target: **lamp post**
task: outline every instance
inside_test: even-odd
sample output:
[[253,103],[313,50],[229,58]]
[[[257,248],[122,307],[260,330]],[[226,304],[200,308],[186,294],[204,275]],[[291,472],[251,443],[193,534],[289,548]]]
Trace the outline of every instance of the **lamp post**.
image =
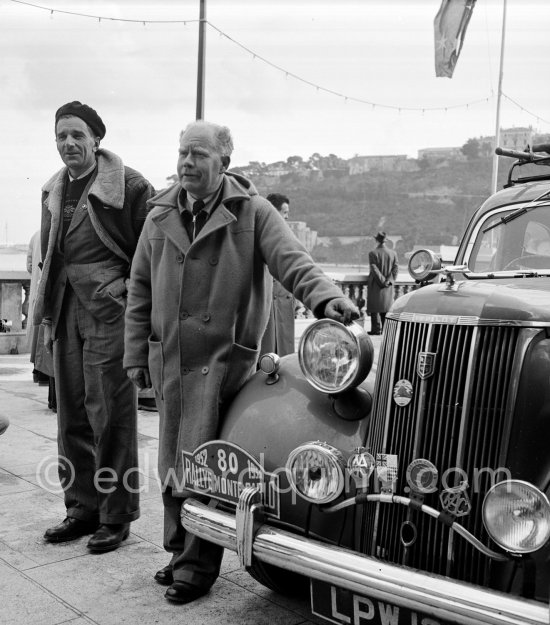
[[204,91],[205,69],[205,63],[206,11],[206,0],[200,0],[199,31],[198,57],[197,80],[196,114],[196,119],[200,120],[204,118]]

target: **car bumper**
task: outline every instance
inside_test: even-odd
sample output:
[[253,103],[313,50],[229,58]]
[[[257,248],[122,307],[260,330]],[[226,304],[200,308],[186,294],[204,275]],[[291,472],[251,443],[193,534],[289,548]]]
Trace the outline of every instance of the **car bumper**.
[[350,550],[329,545],[261,523],[261,508],[255,498],[241,499],[236,514],[222,511],[190,498],[183,502],[181,514],[182,524],[186,530],[202,538],[238,553],[242,564],[246,565],[256,560],[312,578],[321,580],[357,593],[426,613],[440,619],[464,624],[519,625],[548,624],[550,620],[549,605],[538,602],[516,598],[508,595],[434,575],[383,562],[370,557],[360,555]]

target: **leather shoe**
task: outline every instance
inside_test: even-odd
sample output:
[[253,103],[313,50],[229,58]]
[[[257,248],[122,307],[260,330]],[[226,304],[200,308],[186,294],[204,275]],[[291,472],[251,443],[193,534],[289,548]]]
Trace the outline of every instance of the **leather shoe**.
[[192,585],[188,583],[180,581],[175,581],[167,590],[165,594],[165,598],[171,601],[183,604],[189,603],[197,599],[206,594],[209,590],[209,588],[204,588]]
[[173,567],[170,565],[169,564],[155,573],[154,578],[159,584],[168,586],[173,584]]
[[122,542],[128,538],[130,523],[125,523],[123,524],[101,524],[93,536],[88,542],[87,546],[91,551],[98,552],[104,552],[113,550],[119,547]]
[[54,543],[71,541],[86,535],[94,533],[98,527],[98,523],[95,521],[87,521],[71,517],[66,517],[61,523],[56,526],[47,529],[44,535],[44,539],[48,542]]

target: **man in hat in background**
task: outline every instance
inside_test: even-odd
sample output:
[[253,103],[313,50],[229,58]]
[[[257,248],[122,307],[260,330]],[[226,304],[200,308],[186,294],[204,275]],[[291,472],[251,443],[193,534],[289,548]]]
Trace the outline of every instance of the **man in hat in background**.
[[47,530],[43,538],[52,543],[69,541],[93,533],[87,545],[90,550],[100,552],[116,549],[128,535],[130,522],[139,517],[136,392],[122,368],[126,292],[131,262],[146,215],[146,202],[154,193],[152,186],[141,174],[125,166],[117,155],[99,147],[107,130],[98,113],[87,105],[74,101],[59,107],[55,116],[55,134],[58,152],[65,166],[46,183],[42,190],[41,242],[43,265],[34,311],[34,321],[44,325],[44,345],[53,351],[54,369],[57,388],[59,473],[64,492],[66,518],[58,525]]
[[369,253],[369,275],[367,281],[367,311],[371,318],[371,335],[381,335],[386,315],[394,300],[394,290],[393,286],[398,276],[398,258],[395,251],[386,247],[385,243],[387,236],[385,232],[378,232],[375,237],[378,246]]

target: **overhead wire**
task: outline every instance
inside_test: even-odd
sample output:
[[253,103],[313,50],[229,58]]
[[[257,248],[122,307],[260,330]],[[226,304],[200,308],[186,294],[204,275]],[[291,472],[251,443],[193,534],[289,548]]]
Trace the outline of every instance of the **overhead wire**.
[[[246,46],[229,35],[207,20],[205,20],[206,25],[226,39],[263,63],[297,81],[312,87],[318,92],[323,92],[341,98],[346,102],[354,102],[368,105],[374,108],[386,109],[401,112],[445,112],[456,109],[465,108],[490,101],[494,96],[493,92],[488,96],[473,101],[443,106],[430,106],[412,107],[381,103],[366,99],[348,95],[322,86],[304,78],[274,63]],[[50,12],[51,17],[56,13],[98,20],[98,22],[105,21],[147,24],[184,24],[199,23],[200,19],[188,19],[184,20],[178,19],[161,20],[149,19],[133,19],[89,14],[52,8],[23,0],[10,0],[11,2]],[[548,121],[526,109],[521,105],[503,93],[505,98],[538,121],[550,124]]]

